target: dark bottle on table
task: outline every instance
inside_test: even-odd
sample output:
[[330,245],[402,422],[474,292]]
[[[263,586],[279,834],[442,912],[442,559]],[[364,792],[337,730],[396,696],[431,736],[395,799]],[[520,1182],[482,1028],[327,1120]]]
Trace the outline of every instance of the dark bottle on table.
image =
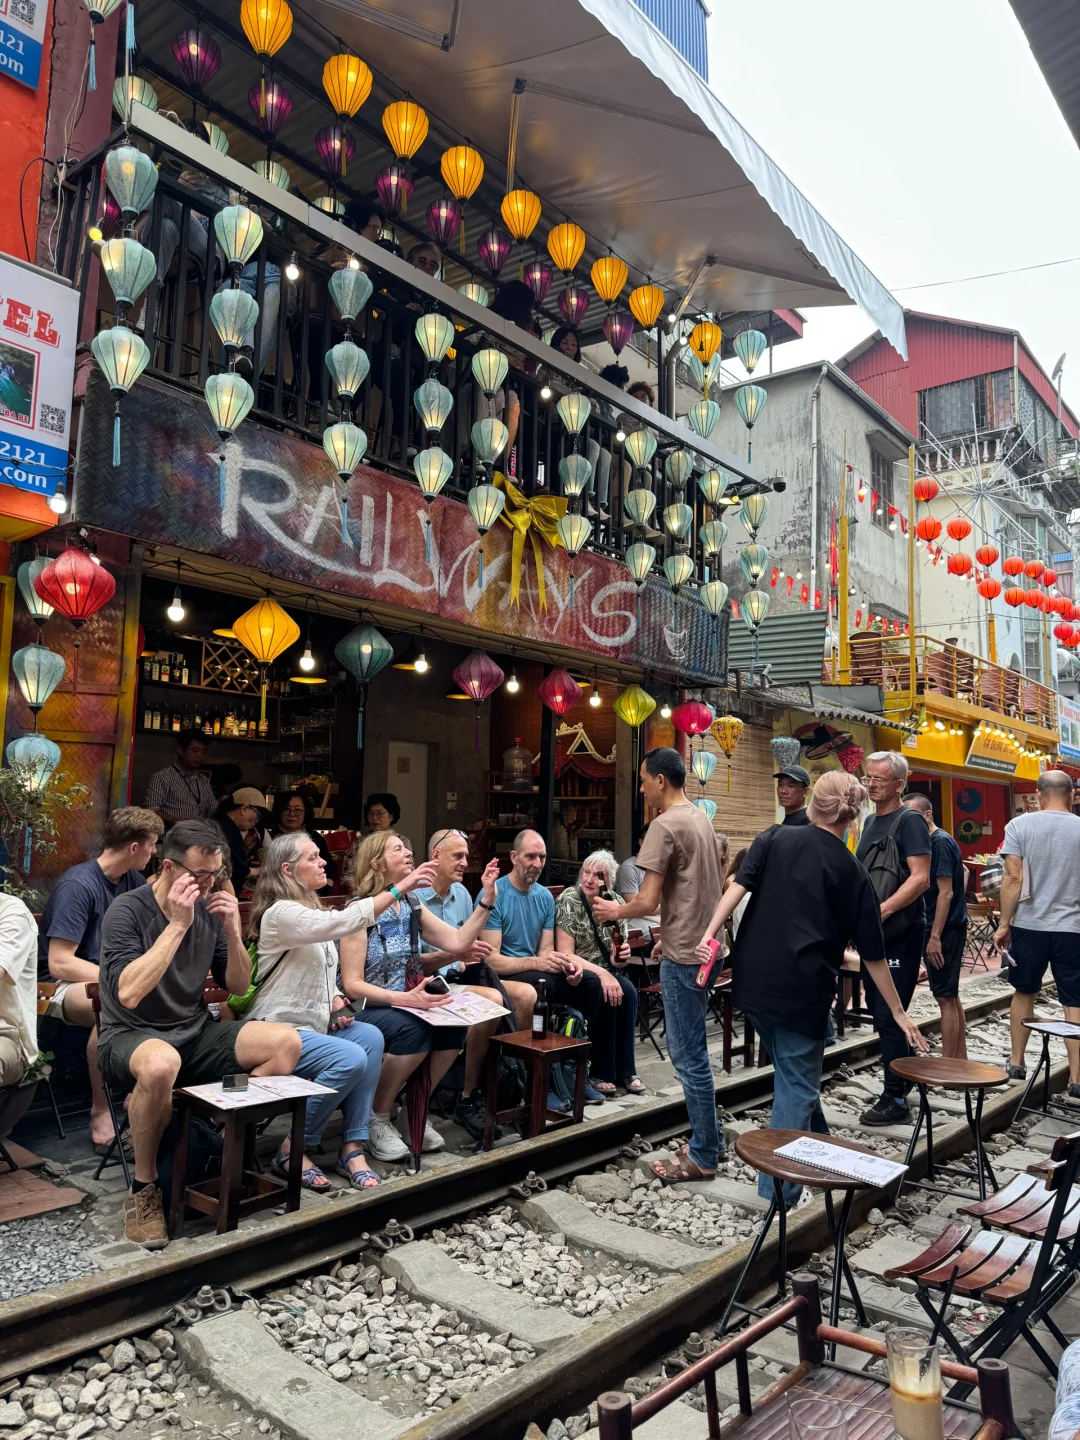
[[546,982],[540,978],[537,982],[537,998],[532,1017],[532,1036],[539,1038],[545,1036],[548,1032],[548,1021],[549,1009],[546,992]]

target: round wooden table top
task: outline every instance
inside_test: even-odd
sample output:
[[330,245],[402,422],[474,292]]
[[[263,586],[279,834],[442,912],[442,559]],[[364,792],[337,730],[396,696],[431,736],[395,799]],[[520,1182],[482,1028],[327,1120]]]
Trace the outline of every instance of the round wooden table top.
[[1080,1039],[1080,1024],[1063,1020],[1048,1020],[1026,1019],[1022,1022],[1026,1028],[1040,1034],[1047,1034],[1069,1039]]
[[899,1077],[917,1084],[964,1090],[976,1090],[1007,1083],[1008,1073],[1001,1067],[981,1062],[935,1056],[912,1056],[891,1061],[890,1070]]
[[764,1128],[745,1133],[736,1138],[735,1147],[738,1157],[758,1171],[780,1180],[817,1188],[843,1190],[856,1190],[860,1188],[877,1188],[873,1182],[857,1180],[775,1154],[776,1150],[800,1138],[807,1138],[866,1155],[875,1156],[876,1152],[863,1145],[835,1136],[801,1130]]

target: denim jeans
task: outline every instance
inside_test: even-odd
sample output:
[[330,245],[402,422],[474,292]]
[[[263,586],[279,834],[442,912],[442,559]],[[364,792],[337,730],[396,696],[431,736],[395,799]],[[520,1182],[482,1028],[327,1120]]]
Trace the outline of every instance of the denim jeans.
[[671,1060],[683,1088],[691,1130],[689,1154],[695,1164],[706,1170],[716,1169],[719,1155],[725,1153],[716,1114],[715,1082],[706,1043],[706,1020],[708,1000],[711,987],[699,988],[696,984],[697,965],[678,965],[664,956],[660,969],[660,982],[666,1022],[666,1034]]
[[635,1075],[635,1045],[637,1022],[637,992],[632,982],[621,972],[613,972],[622,992],[622,1003],[616,1006],[602,1000],[595,1018],[589,1025],[589,1037],[592,1042],[591,1067],[592,1078],[611,1083],[625,1081]]
[[[265,267],[263,297],[261,310],[262,326],[260,349],[256,364],[256,374],[260,375],[265,368],[276,347],[278,323],[282,284],[280,267],[268,262]],[[238,287],[257,299],[258,261],[251,261],[241,270]],[[243,341],[247,345],[254,345],[255,326]],[[231,280],[226,279],[218,287],[218,293],[231,287]],[[290,302],[295,294],[294,287],[290,287]]]
[[383,1055],[383,1036],[376,1027],[354,1019],[352,1024],[328,1035],[305,1029],[300,1031],[302,1045],[300,1058],[294,1071],[297,1076],[330,1087],[335,1093],[310,1099],[307,1104],[305,1145],[309,1150],[319,1147],[326,1124],[339,1105],[343,1116],[342,1143],[367,1140],[371,1104],[378,1083]]
[[[871,1011],[880,1040],[884,1076],[883,1095],[900,1103],[905,1101],[912,1084],[891,1073],[892,1060],[910,1057],[912,1050],[864,965],[861,972],[868,1007]],[[890,975],[902,1006],[906,1010],[913,996],[920,972],[923,934],[921,925],[913,925],[905,936],[886,944],[886,956]]]
[[[774,1092],[770,1124],[773,1129],[809,1130],[821,1134],[830,1134],[820,1103],[820,1086],[825,1043],[824,1028],[820,1039],[774,1025],[754,1014],[749,1017],[767,1049],[774,1067]],[[801,1186],[786,1181],[782,1187],[786,1206],[789,1210],[797,1203],[802,1191]],[[774,1188],[772,1178],[761,1173],[758,1183],[758,1194],[769,1201],[773,1198]]]

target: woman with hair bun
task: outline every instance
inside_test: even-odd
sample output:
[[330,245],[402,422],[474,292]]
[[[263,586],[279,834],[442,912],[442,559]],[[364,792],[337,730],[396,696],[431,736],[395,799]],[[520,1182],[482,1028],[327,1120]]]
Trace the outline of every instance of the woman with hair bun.
[[[829,1133],[819,1100],[826,1026],[846,948],[853,945],[909,1043],[919,1051],[928,1049],[921,1033],[903,1009],[889,973],[877,899],[868,874],[844,843],[848,828],[867,802],[867,792],[856,778],[841,771],[829,771],[815,782],[806,827],[774,826],[758,835],[717,907],[697,954],[707,960],[709,943],[744,897],[751,896],[732,951],[733,1004],[749,1017],[767,1047],[776,1071],[771,1123],[774,1128]],[[784,1200],[789,1209],[797,1202],[802,1187],[784,1184]],[[759,1192],[767,1201],[774,1194],[771,1177],[759,1176]]]

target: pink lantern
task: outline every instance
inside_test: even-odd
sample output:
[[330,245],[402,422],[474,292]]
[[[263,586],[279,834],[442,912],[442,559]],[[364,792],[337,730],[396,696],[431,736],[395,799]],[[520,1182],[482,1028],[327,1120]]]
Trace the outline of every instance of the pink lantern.
[[376,176],[376,190],[379,200],[389,217],[393,219],[407,212],[407,205],[414,192],[415,185],[405,166],[396,162],[382,169]]
[[327,173],[332,177],[337,177],[342,175],[348,162],[352,162],[356,149],[355,138],[338,123],[320,129],[315,136],[315,149]]
[[512,247],[512,240],[508,233],[496,225],[481,235],[477,243],[478,256],[493,278],[497,278],[509,255]]
[[264,113],[260,113],[260,105],[263,104],[261,87],[257,84],[251,87],[248,98],[250,107],[263,134],[271,139],[275,139],[282,127],[290,117],[293,109],[293,102],[287,90],[277,81],[265,85]]
[[210,33],[197,26],[182,31],[175,39],[173,45],[173,54],[189,89],[197,96],[213,78],[221,66],[222,56],[220,48]]
[[475,749],[480,750],[480,732],[479,728],[480,706],[487,697],[504,682],[504,673],[494,660],[483,651],[474,650],[453,670],[454,678],[461,688],[473,701],[476,707]]
[[580,701],[583,689],[564,667],[557,667],[546,676],[538,688],[539,699],[557,716],[563,716]]
[[523,281],[529,286],[538,304],[542,303],[552,282],[553,276],[553,268],[546,260],[536,259],[524,268]]
[[703,734],[709,730],[715,718],[715,713],[709,705],[701,701],[688,701],[680,704],[672,712],[671,721],[677,731],[688,736]]
[[853,775],[857,773],[863,761],[865,752],[861,746],[849,743],[836,752],[842,766],[846,772]]
[[627,311],[617,310],[609,313],[606,317],[603,324],[604,334],[617,357],[633,335],[634,326],[633,318]]
[[456,200],[445,196],[428,206],[426,214],[428,226],[434,238],[441,248],[446,249],[457,234],[461,224],[462,214],[461,208]]
[[590,300],[589,292],[582,286],[575,283],[570,283],[559,297],[559,309],[568,323],[575,328],[579,326],[589,308]]

